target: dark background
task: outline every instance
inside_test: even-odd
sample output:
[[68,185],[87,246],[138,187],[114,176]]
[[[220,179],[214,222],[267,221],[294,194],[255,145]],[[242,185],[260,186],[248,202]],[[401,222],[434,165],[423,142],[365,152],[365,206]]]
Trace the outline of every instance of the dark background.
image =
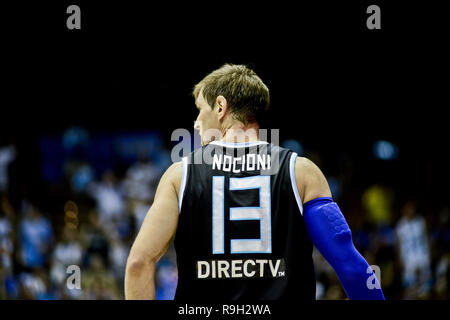
[[[271,89],[272,105],[263,128],[280,128],[281,140],[295,138],[329,155],[344,150],[361,157],[370,157],[372,142],[380,138],[399,144],[401,164],[394,181],[410,180],[410,191],[429,192],[444,197],[449,176],[446,166],[446,106],[448,86],[448,51],[443,8],[431,3],[397,2],[377,2],[382,12],[382,30],[366,29],[366,8],[371,2],[350,3],[344,2],[274,2],[270,3],[234,1],[150,4],[103,1],[57,2],[10,4],[2,10],[5,36],[2,44],[4,54],[2,120],[2,139],[13,136],[17,144],[25,144],[33,159],[33,141],[43,134],[57,134],[70,125],[81,125],[92,131],[142,130],[161,129],[168,141],[174,128],[191,128],[196,115],[190,90],[203,76],[227,62],[248,64],[259,74]],[[66,9],[69,4],[78,4],[81,8],[82,30],[66,29]],[[383,168],[378,172],[367,172],[363,180],[369,175],[379,176],[385,172]],[[431,171],[432,175],[422,176],[425,170]]]
[[[44,165],[40,143],[44,137],[59,139],[67,127],[78,126],[87,129],[91,135],[116,135],[121,133],[159,131],[168,150],[174,145],[169,139],[174,129],[192,127],[197,114],[191,92],[194,85],[207,74],[225,63],[245,64],[254,69],[270,89],[272,105],[261,127],[280,129],[280,142],[291,138],[302,142],[307,156],[313,159],[327,176],[335,176],[343,184],[343,195],[338,201],[352,227],[358,224],[363,192],[373,185],[382,184],[395,191],[392,226],[400,214],[400,209],[409,198],[417,202],[420,213],[426,216],[429,225],[438,226],[438,212],[449,205],[448,197],[450,176],[448,146],[448,38],[446,12],[440,2],[384,1],[271,1],[158,2],[80,1],[32,1],[2,4],[0,13],[2,62],[1,77],[0,146],[13,142],[19,154],[10,169],[9,201],[18,205],[23,197],[29,198],[52,217],[72,195],[67,191],[56,192],[43,179],[42,169]],[[377,159],[373,156],[373,142],[387,139],[399,148],[398,158],[389,162]],[[381,6],[381,30],[368,30],[366,9],[371,3]],[[66,8],[73,3],[81,7],[81,30],[68,30]]]

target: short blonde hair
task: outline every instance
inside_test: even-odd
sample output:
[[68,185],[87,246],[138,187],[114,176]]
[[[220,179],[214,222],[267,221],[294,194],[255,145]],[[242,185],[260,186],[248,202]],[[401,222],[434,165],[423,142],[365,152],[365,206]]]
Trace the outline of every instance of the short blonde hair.
[[264,112],[269,108],[270,102],[270,93],[267,87],[254,71],[244,65],[225,64],[220,68],[210,73],[197,84],[193,90],[193,94],[196,100],[200,92],[207,102],[214,110],[216,99],[219,95],[224,96],[235,119],[240,121],[245,124],[259,121]]

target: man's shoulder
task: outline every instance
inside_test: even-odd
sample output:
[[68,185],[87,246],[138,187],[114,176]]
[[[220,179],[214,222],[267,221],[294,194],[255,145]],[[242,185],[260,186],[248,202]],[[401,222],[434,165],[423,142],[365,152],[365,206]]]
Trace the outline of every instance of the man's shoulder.
[[182,174],[183,174],[183,168],[182,161],[178,161],[171,164],[166,170],[164,174],[164,177],[166,181],[174,186],[178,193],[180,187]]
[[182,161],[178,161],[171,164],[166,171],[166,173],[170,176],[168,177],[173,177],[178,178],[176,177],[181,177],[183,168]]
[[318,197],[332,197],[331,192],[326,179],[324,175],[318,166],[314,162],[309,159],[305,157],[297,157],[295,165],[295,173],[297,185],[300,195],[304,203],[309,201]]
[[310,183],[315,182],[316,179],[320,178],[320,169],[315,165],[313,161],[305,157],[297,156],[295,163],[295,173],[298,183],[302,186],[308,185]]
[[297,156],[295,164],[295,167],[296,173],[302,174],[313,174],[319,170],[320,170],[316,164],[312,161],[309,159],[305,157]]

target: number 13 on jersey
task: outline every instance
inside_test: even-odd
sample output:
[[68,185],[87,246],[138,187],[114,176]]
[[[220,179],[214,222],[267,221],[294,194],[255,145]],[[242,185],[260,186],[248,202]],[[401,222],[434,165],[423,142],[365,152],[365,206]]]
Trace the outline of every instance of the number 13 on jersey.
[[[271,224],[271,206],[270,183],[270,176],[255,176],[239,178],[230,178],[229,189],[227,191],[259,189],[259,207],[231,207],[229,210],[229,219],[233,221],[240,220],[259,220],[260,226],[260,239],[231,239],[230,249],[232,254],[253,253],[272,253]],[[213,254],[225,254],[225,207],[224,203],[225,183],[225,176],[214,176],[212,182],[212,243]]]

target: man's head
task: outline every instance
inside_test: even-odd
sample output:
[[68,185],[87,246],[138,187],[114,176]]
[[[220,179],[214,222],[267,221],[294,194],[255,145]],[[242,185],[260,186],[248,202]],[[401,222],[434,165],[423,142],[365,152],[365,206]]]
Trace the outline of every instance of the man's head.
[[268,88],[256,74],[254,71],[243,65],[239,65],[225,64],[225,65],[209,74],[194,87],[193,94],[195,98],[195,103],[199,111],[195,126],[200,132],[202,139],[202,144],[208,144],[212,139],[210,134],[205,134],[206,131],[216,129],[223,133],[230,127],[236,124],[242,124],[244,127],[253,124],[257,124],[264,112],[268,109],[270,102],[270,96]]

